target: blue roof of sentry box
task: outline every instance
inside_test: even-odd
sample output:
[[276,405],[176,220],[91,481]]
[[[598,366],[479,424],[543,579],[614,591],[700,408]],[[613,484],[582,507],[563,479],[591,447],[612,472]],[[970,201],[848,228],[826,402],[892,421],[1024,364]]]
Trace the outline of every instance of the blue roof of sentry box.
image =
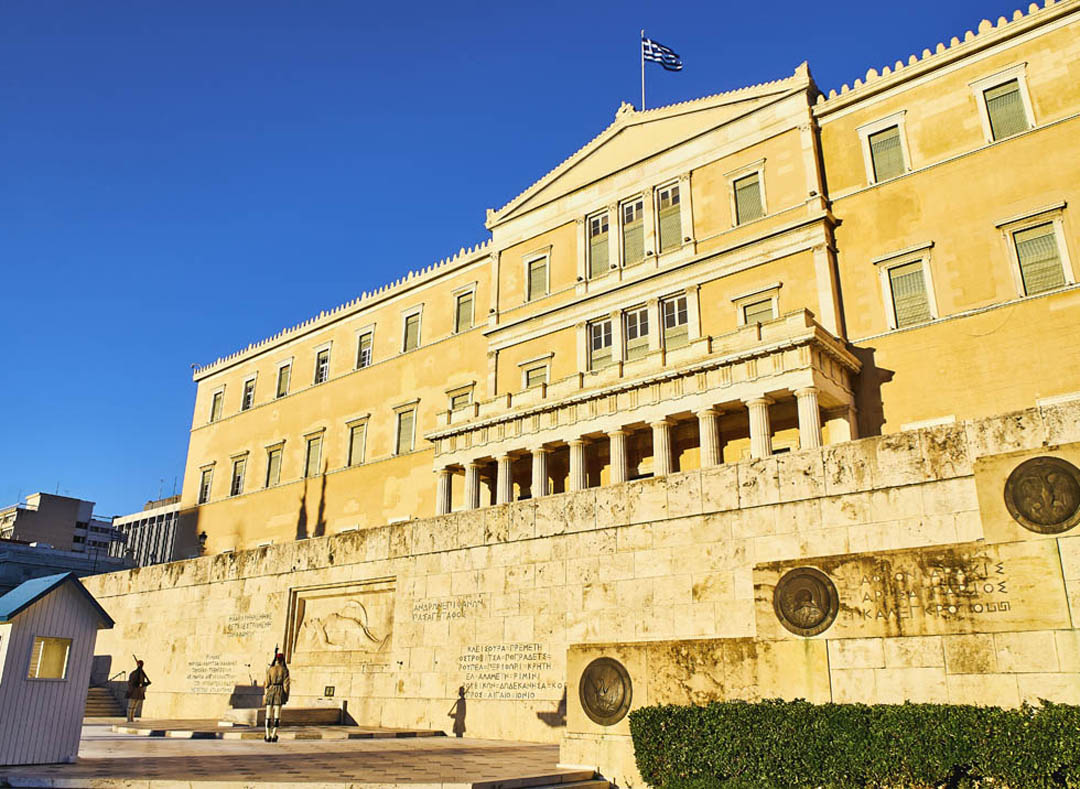
[[7,623],[28,607],[54,590],[69,582],[77,589],[98,615],[101,621],[100,628],[111,629],[115,623],[91,594],[83,586],[73,572],[59,574],[37,578],[26,581],[0,597],[0,623]]

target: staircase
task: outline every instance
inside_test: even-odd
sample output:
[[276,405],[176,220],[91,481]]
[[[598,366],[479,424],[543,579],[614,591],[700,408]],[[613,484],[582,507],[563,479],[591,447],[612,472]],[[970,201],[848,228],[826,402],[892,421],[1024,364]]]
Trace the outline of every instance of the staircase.
[[125,717],[125,710],[108,689],[99,687],[90,687],[87,696],[84,717]]

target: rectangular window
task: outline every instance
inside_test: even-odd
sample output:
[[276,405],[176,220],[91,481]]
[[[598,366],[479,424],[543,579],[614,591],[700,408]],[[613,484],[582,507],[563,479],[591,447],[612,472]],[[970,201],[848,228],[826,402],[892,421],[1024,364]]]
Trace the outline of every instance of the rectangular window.
[[213,470],[208,468],[202,470],[200,477],[200,481],[198,497],[198,504],[204,504],[208,502],[210,498],[211,492],[212,476]]
[[648,307],[642,307],[629,310],[624,314],[625,340],[625,353],[627,361],[643,357],[648,352],[649,332]]
[[639,198],[623,204],[621,208],[623,259],[625,266],[631,266],[640,263],[644,260],[644,237],[643,200]]
[[688,343],[688,320],[687,297],[684,295],[662,301],[661,306],[662,319],[664,331],[664,345],[666,349],[672,349],[684,346]]
[[209,421],[212,422],[218,421],[222,416],[224,391],[217,391],[212,396],[212,400],[211,411]]
[[421,317],[420,313],[416,313],[406,316],[405,320],[403,341],[402,352],[409,352],[419,347],[420,341],[420,325]]
[[358,340],[356,368],[358,369],[365,368],[371,365],[372,361],[372,348],[373,332],[365,332],[359,336]]
[[276,393],[276,397],[279,398],[288,395],[291,377],[291,364],[284,364],[278,370]]
[[306,446],[305,467],[304,473],[305,477],[317,476],[320,472],[322,441],[322,435],[308,438]]
[[323,383],[329,378],[330,351],[329,348],[318,351],[315,364],[314,380],[313,383],[317,385]]
[[899,328],[929,321],[931,316],[922,262],[917,261],[890,268],[887,273],[892,296],[895,325]]
[[983,95],[990,124],[993,140],[999,140],[1029,129],[1027,116],[1021,95],[1019,81],[1013,79],[1002,84],[984,91]]
[[658,190],[657,204],[658,212],[659,247],[660,253],[677,248],[681,245],[681,224],[679,184],[674,184]]
[[1057,242],[1054,223],[1048,223],[1015,232],[1013,236],[1025,295],[1032,295],[1063,286],[1066,282]]
[[450,411],[457,411],[469,406],[472,400],[472,396],[470,392],[466,392],[462,393],[456,394],[450,398]]
[[734,181],[733,185],[735,196],[736,224],[740,224],[760,218],[764,215],[759,172],[749,175]]
[[234,461],[232,469],[232,475],[230,491],[230,496],[237,496],[243,493],[245,472],[246,468],[246,459],[242,458]]
[[589,358],[589,365],[592,370],[600,369],[612,363],[612,323],[610,319],[607,319],[588,324]]
[[366,424],[361,424],[350,427],[348,465],[352,466],[360,464],[364,462],[365,443],[366,433]]
[[253,405],[255,388],[255,379],[250,379],[244,382],[244,386],[242,398],[241,409],[243,411],[250,409]]
[[527,300],[533,300],[539,298],[547,293],[548,287],[548,275],[547,271],[548,263],[548,259],[546,256],[530,261],[528,264]]
[[472,327],[474,319],[474,294],[470,292],[457,296],[456,300],[454,332],[460,333]]
[[604,212],[593,216],[587,220],[589,260],[589,279],[598,277],[607,273],[609,260],[608,252],[609,226],[608,214]]
[[415,417],[415,410],[411,409],[410,410],[402,411],[397,414],[396,445],[396,450],[395,454],[400,455],[413,451],[413,437]]
[[279,484],[280,480],[282,453],[282,447],[277,447],[268,450],[267,461],[267,469],[265,485],[269,487]]
[[27,677],[29,679],[66,679],[66,675],[72,640],[68,638],[42,637],[35,637],[33,642]]
[[548,367],[545,365],[527,369],[525,373],[525,385],[527,389],[538,387],[548,382]]
[[880,182],[903,174],[905,170],[899,126],[894,126],[868,136],[868,140],[873,168],[875,182]]
[[742,308],[743,312],[743,320],[744,324],[748,325],[767,322],[774,320],[776,316],[774,311],[773,300],[770,298],[745,304]]

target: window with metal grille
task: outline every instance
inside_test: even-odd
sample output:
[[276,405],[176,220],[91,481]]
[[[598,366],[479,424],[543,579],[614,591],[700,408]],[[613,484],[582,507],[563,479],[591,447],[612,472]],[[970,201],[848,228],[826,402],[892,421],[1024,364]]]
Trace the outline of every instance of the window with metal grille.
[[893,304],[893,310],[896,327],[901,328],[931,320],[931,315],[922,262],[917,261],[890,268],[887,272]]
[[365,368],[371,365],[372,361],[372,348],[373,336],[372,332],[365,332],[358,337],[357,356],[356,365],[357,369]]
[[612,323],[610,318],[588,324],[589,350],[590,369],[599,369],[612,363]]
[[255,379],[252,379],[245,381],[242,398],[241,410],[248,410],[253,406],[255,387]]
[[326,381],[329,377],[330,349],[325,349],[318,352],[316,357],[314,377],[314,384],[319,384]]
[[348,465],[352,466],[360,464],[364,462],[366,432],[366,424],[361,424],[350,427]]
[[649,333],[649,327],[648,310],[645,306],[628,310],[624,314],[625,342],[625,354],[627,361],[643,357],[648,353]]
[[686,345],[688,341],[688,320],[687,297],[683,295],[661,301],[661,309],[664,334],[664,344],[666,349],[672,349]]
[[772,320],[776,317],[774,309],[773,300],[770,298],[746,304],[742,307],[743,313],[743,319],[745,324],[765,323]]
[[474,319],[474,294],[471,292],[457,296],[456,300],[454,333],[459,333],[472,327]]
[[415,415],[415,410],[411,409],[397,413],[397,421],[395,454],[400,455],[413,451]]
[[269,487],[279,484],[280,480],[282,453],[282,449],[279,447],[268,450],[267,461],[267,469],[265,485]]
[[212,469],[203,469],[200,476],[200,481],[198,499],[198,504],[203,504],[208,502],[211,494],[212,474]]
[[1027,116],[1021,95],[1019,81],[1014,79],[984,91],[983,92],[993,140],[999,140],[1029,129]]
[[29,664],[27,678],[32,680],[43,679],[65,679],[67,671],[72,640],[68,638],[46,637],[35,636],[33,643]]
[[682,237],[680,207],[680,193],[678,184],[673,184],[658,190],[657,204],[658,212],[659,246],[660,252],[665,252],[680,246]]
[[1048,223],[1018,231],[1013,234],[1025,295],[1032,295],[1063,286],[1066,282],[1058,247],[1054,224]]
[[740,224],[760,218],[764,215],[763,204],[761,193],[760,176],[757,172],[734,181],[733,185],[735,196],[736,218],[736,224]]
[[222,416],[224,392],[222,391],[218,391],[213,394],[212,399],[211,411],[209,421],[212,422],[219,420]]
[[548,367],[545,365],[531,368],[526,370],[525,375],[525,384],[527,389],[537,387],[548,382]]
[[608,252],[609,248],[608,214],[604,212],[590,217],[587,221],[588,232],[589,268],[589,277],[594,278],[607,274],[609,258]]
[[880,182],[903,174],[905,170],[899,126],[894,126],[873,134],[869,135],[868,139],[875,181]]
[[546,256],[530,261],[528,264],[527,300],[534,300],[546,294],[548,289],[548,275],[547,271],[548,259]]
[[420,341],[420,325],[421,317],[419,313],[415,313],[407,316],[405,320],[403,336],[403,344],[402,348],[403,352],[411,351],[419,347]]
[[286,364],[279,368],[278,373],[276,391],[276,397],[279,398],[288,394],[291,376],[291,364]]
[[320,474],[320,470],[322,443],[322,436],[317,436],[308,439],[306,447],[305,466],[304,474],[306,478]]
[[640,263],[644,260],[644,238],[643,199],[638,198],[622,204],[621,209],[623,261],[625,266],[631,266]]
[[232,469],[232,474],[230,492],[230,496],[236,496],[243,493],[245,472],[246,468],[246,459],[241,458],[234,461]]

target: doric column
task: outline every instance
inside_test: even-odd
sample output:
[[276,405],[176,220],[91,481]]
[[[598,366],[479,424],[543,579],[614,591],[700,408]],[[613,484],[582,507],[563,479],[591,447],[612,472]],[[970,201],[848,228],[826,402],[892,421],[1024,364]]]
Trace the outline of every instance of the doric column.
[[669,475],[673,469],[671,445],[671,420],[663,419],[651,424],[653,439],[654,476]]
[[570,455],[569,490],[574,491],[585,489],[586,485],[585,450],[585,441],[580,438],[569,441]]
[[806,449],[817,448],[821,446],[821,423],[817,389],[813,387],[805,387],[795,391],[797,402],[800,449]]
[[543,447],[532,450],[532,468],[531,497],[535,499],[539,497],[548,495],[548,458],[549,450]]
[[437,489],[436,514],[441,515],[451,513],[452,474],[449,468],[442,468],[437,471]]
[[744,401],[749,413],[749,425],[751,445],[751,455],[754,459],[767,457],[772,454],[771,441],[771,428],[768,407],[774,402],[765,396]]
[[512,483],[511,468],[512,458],[508,455],[501,455],[497,461],[496,496],[496,504],[503,504],[509,503],[512,499]]
[[621,429],[609,432],[610,450],[610,480],[612,484],[622,483],[628,480],[627,433]]
[[699,431],[700,457],[700,466],[704,468],[719,465],[722,461],[720,450],[719,417],[721,412],[715,408],[710,407],[697,412]]
[[465,478],[465,509],[477,509],[480,505],[480,476],[479,478],[480,467],[478,463],[470,462],[466,465]]

